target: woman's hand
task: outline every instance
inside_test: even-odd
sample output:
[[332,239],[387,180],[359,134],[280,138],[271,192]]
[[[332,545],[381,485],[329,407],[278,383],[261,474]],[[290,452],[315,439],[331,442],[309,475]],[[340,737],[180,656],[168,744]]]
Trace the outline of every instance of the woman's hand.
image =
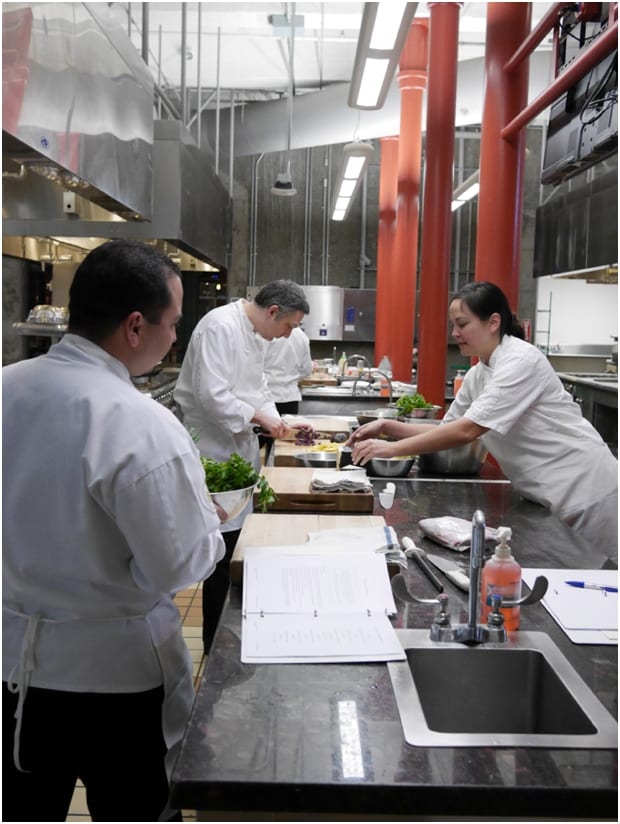
[[377,419],[359,427],[351,434],[346,444],[352,446],[362,440],[369,438],[378,437],[381,433],[383,425],[383,419]]
[[[352,457],[354,464],[363,466],[372,458],[388,458],[393,457],[394,442],[391,442],[379,439],[368,439],[359,442],[353,446]],[[373,421],[369,426],[375,425]]]

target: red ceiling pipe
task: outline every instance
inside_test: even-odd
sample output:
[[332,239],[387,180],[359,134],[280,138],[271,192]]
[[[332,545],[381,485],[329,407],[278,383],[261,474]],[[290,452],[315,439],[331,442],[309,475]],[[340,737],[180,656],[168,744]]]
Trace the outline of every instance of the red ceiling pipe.
[[567,8],[567,4],[563,2],[553,4],[540,20],[537,25],[525,39],[521,45],[507,62],[504,67],[505,71],[509,72],[513,71],[523,60],[531,54],[542,41],[547,34],[556,26],[561,11]]
[[485,57],[485,82],[480,149],[480,189],[478,197],[478,224],[476,246],[475,279],[491,281],[503,289],[515,313],[518,307],[519,277],[526,131],[520,131],[513,141],[504,140],[502,130],[527,104],[529,61],[522,62],[512,73],[505,72],[504,67],[508,59],[525,39],[530,29],[531,3],[493,2],[487,5],[487,27]]
[[401,92],[397,214],[395,240],[391,257],[393,292],[390,347],[388,353],[376,352],[379,357],[386,353],[390,356],[394,379],[410,383],[412,373],[418,246],[419,199],[420,195],[423,99],[427,75],[428,20],[424,19],[414,19],[399,61],[398,81]]
[[513,139],[525,126],[560,96],[564,92],[571,87],[613,50],[617,48],[618,38],[618,21],[601,34],[571,63],[558,76],[532,103],[523,107],[519,114],[503,127],[501,134],[502,138],[509,140]]
[[446,358],[448,335],[447,307],[450,275],[454,146],[455,138],[454,129],[456,102],[459,14],[461,2],[430,2],[429,59],[424,189],[420,277],[420,298],[418,332],[418,390],[427,400],[444,408],[445,398]]
[[375,328],[375,364],[390,351],[393,303],[395,288],[392,282],[391,254],[393,249],[396,227],[398,152],[399,140],[398,136],[380,138],[381,152],[379,190],[379,211],[377,245],[376,313]]

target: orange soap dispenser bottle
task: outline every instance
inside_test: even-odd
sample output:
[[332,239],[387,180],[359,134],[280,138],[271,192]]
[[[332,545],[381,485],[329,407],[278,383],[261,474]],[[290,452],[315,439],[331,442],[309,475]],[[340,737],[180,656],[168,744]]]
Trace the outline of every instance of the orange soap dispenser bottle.
[[[521,567],[513,557],[509,543],[512,533],[510,527],[499,527],[497,531],[499,542],[495,549],[494,555],[485,563],[482,571],[481,594],[481,622],[485,623],[489,614],[492,610],[491,599],[493,594],[500,594],[503,600],[510,601],[518,600],[521,596],[521,588],[522,580]],[[504,617],[504,626],[507,631],[513,631],[519,629],[520,617],[520,606],[501,608],[501,612]]]

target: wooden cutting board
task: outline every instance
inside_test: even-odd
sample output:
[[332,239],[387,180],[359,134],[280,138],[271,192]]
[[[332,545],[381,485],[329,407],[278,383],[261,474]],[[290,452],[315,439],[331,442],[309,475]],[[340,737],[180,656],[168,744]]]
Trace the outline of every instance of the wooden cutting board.
[[[273,462],[275,467],[300,468],[307,468],[300,465],[295,458],[297,454],[310,451],[307,446],[297,445],[293,442],[279,439],[274,443],[273,454]],[[330,443],[326,440],[319,440],[315,444]]]
[[327,373],[313,373],[312,375],[304,378],[300,381],[301,386],[336,386],[338,382],[336,377]]
[[304,467],[290,467],[275,466],[262,468],[261,473],[266,479],[274,491],[278,499],[274,504],[270,506],[270,511],[320,512],[347,512],[372,513],[374,505],[374,496],[372,492],[354,493],[339,492],[311,491],[310,487],[313,474],[316,469]]
[[274,546],[304,544],[310,532],[326,529],[372,527],[385,526],[385,520],[382,516],[366,515],[340,515],[306,514],[272,514],[252,513],[246,517],[231,559],[230,570],[230,581],[234,584],[242,584],[243,574],[244,548],[252,546]]

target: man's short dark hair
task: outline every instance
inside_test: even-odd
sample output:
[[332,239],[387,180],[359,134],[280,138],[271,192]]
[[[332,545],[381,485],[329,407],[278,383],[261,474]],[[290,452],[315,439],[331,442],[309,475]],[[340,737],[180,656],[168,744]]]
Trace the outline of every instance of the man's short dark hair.
[[171,303],[171,293],[168,282],[171,277],[181,275],[178,266],[168,257],[147,244],[129,240],[110,240],[90,252],[77,269],[69,293],[69,316],[68,331],[79,334],[95,342],[101,342],[114,332],[126,317],[135,311],[140,311],[150,323],[156,324],[160,322],[162,313]]
[[297,283],[289,280],[276,280],[267,284],[261,288],[254,298],[254,302],[263,308],[266,308],[273,305],[279,305],[279,310],[278,315],[287,315],[299,311],[309,315],[310,309],[307,299],[303,290]]

